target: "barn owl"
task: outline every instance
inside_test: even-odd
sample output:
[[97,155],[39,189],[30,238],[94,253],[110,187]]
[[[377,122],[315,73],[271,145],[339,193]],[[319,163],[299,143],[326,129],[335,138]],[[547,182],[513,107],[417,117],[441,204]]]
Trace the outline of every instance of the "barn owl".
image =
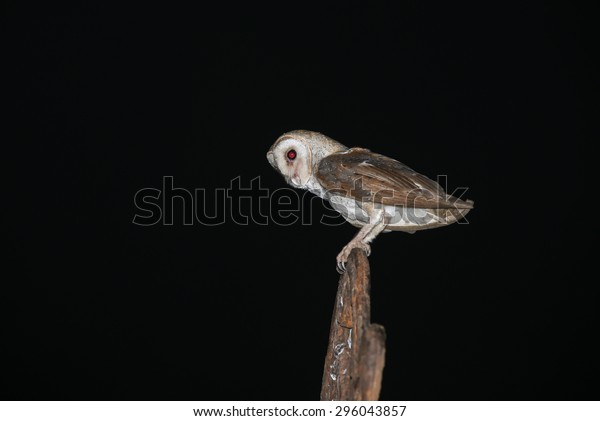
[[306,189],[324,199],[350,223],[360,229],[356,235],[337,256],[337,270],[342,274],[351,251],[355,248],[363,249],[369,256],[371,251],[370,243],[380,232],[399,231],[412,233],[416,231],[449,225],[463,218],[473,206],[473,201],[465,201],[447,194],[439,184],[395,160],[359,147],[349,148],[321,133],[303,130],[296,130],[284,134],[278,138],[268,151],[267,158],[270,164],[283,175],[287,183],[297,188]]

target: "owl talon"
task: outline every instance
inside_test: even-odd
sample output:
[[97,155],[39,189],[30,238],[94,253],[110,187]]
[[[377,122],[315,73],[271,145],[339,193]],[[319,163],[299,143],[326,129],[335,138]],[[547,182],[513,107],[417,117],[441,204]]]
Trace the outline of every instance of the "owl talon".
[[346,249],[346,246],[338,255],[336,259],[337,262],[336,269],[339,274],[343,274],[346,270],[345,266],[349,253],[345,253]]
[[336,259],[337,261],[337,265],[336,269],[340,274],[345,273],[346,269],[345,265],[351,252],[354,248],[358,248],[363,250],[369,257],[371,253],[371,249],[370,245],[365,243],[361,241],[356,241],[352,240],[351,242],[346,245],[338,255]]

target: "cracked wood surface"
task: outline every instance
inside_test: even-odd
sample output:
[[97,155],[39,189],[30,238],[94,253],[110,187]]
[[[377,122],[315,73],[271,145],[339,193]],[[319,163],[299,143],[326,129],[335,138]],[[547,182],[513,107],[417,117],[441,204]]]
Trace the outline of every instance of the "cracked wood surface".
[[367,257],[363,250],[353,249],[346,265],[346,272],[340,277],[331,324],[329,342],[325,361],[320,400],[378,400],[380,392],[385,356],[385,331],[382,325],[370,324],[370,269]]

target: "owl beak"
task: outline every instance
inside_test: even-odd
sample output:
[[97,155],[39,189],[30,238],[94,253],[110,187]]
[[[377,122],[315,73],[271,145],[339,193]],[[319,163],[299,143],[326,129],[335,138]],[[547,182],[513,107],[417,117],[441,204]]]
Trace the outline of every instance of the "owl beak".
[[300,177],[296,175],[290,179],[291,183],[296,187],[302,187],[302,181]]

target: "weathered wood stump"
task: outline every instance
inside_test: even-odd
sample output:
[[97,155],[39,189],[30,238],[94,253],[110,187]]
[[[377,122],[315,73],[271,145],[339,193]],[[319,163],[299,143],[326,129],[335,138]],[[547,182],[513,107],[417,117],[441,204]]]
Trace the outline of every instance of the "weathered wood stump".
[[340,278],[330,330],[329,343],[325,360],[320,400],[378,400],[380,392],[385,356],[385,331],[383,326],[370,323],[370,269],[367,257],[363,250],[353,249],[346,266],[346,271]]

